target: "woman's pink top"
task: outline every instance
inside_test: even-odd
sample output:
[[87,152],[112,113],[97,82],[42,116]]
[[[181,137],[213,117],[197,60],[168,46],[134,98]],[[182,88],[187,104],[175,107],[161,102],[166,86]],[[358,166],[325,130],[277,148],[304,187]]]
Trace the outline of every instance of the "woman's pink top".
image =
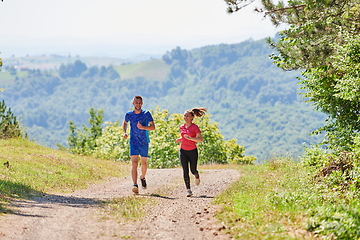
[[201,132],[198,126],[195,124],[190,125],[187,129],[186,124],[186,122],[184,125],[180,126],[181,141],[182,141],[181,145],[181,149],[186,150],[192,150],[196,148],[196,142],[189,140],[184,137],[184,135],[189,135],[190,137],[195,138],[197,134]]

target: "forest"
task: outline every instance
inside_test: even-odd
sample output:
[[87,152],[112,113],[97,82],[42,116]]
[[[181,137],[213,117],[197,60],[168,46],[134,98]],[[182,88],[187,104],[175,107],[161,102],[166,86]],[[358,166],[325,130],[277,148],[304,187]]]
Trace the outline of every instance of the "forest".
[[[238,144],[245,147],[246,155],[255,155],[260,162],[275,155],[290,155],[296,159],[302,154],[304,146],[321,141],[322,136],[313,136],[309,134],[324,124],[325,114],[314,111],[310,103],[305,103],[298,85],[299,72],[281,70],[274,65],[269,57],[273,51],[264,40],[249,40],[236,44],[224,44],[209,46],[188,50],[178,47],[167,52],[161,58],[141,62],[101,65],[101,60],[95,65],[87,64],[84,60],[78,57],[66,58],[59,64],[57,69],[42,70],[32,69],[21,71],[14,66],[6,65],[0,73],[1,86],[4,90],[0,96],[19,118],[29,138],[44,146],[56,148],[58,142],[66,146],[70,120],[78,125],[87,124],[89,108],[103,109],[105,122],[122,122],[125,112],[132,107],[131,103],[133,95],[142,95],[144,99],[144,109],[155,110],[157,107],[168,110],[170,114],[181,113],[193,107],[207,107],[210,119],[218,124],[221,133],[225,139],[236,139]],[[52,60],[59,62],[59,56],[46,59],[47,63]],[[28,56],[21,61],[35,61]]]

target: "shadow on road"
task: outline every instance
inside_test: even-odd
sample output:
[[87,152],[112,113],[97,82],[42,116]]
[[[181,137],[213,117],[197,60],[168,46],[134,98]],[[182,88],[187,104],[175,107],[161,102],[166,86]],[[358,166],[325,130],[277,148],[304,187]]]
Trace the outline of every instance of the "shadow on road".
[[9,213],[16,215],[27,217],[43,217],[45,216],[27,214],[22,211],[22,209],[32,207],[30,208],[49,209],[53,208],[54,204],[68,207],[81,208],[97,207],[101,205],[104,201],[97,200],[90,198],[83,198],[67,196],[56,195],[50,194],[42,194],[42,196],[38,196],[27,199],[16,199],[11,202],[10,207],[16,209],[16,211],[12,211]]

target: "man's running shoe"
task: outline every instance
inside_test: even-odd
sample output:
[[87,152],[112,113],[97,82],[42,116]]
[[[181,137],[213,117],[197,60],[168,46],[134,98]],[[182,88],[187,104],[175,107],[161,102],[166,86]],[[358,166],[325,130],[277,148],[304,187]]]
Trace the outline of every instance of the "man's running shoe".
[[187,197],[191,197],[193,195],[191,190],[187,190],[186,198]]
[[195,184],[196,186],[200,185],[200,178],[195,178]]
[[140,176],[141,184],[142,184],[142,188],[145,189],[147,188],[147,184],[145,178],[142,178],[142,176]]
[[139,193],[138,186],[137,184],[134,184],[132,190],[135,194],[138,194]]

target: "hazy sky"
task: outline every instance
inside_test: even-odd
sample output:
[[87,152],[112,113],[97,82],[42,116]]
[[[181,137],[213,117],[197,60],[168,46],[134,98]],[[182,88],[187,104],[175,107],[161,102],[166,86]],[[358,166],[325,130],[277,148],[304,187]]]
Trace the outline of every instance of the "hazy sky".
[[226,13],[227,4],[222,0],[102,0],[3,0],[0,4],[0,48],[2,58],[12,54],[36,54],[67,53],[87,55],[122,56],[141,53],[161,54],[177,46],[188,49],[209,45],[224,43],[237,43],[250,38],[259,39],[274,35],[279,30],[272,26],[269,20],[263,19],[262,15],[253,11],[256,4],[250,6],[246,9],[231,15]]

